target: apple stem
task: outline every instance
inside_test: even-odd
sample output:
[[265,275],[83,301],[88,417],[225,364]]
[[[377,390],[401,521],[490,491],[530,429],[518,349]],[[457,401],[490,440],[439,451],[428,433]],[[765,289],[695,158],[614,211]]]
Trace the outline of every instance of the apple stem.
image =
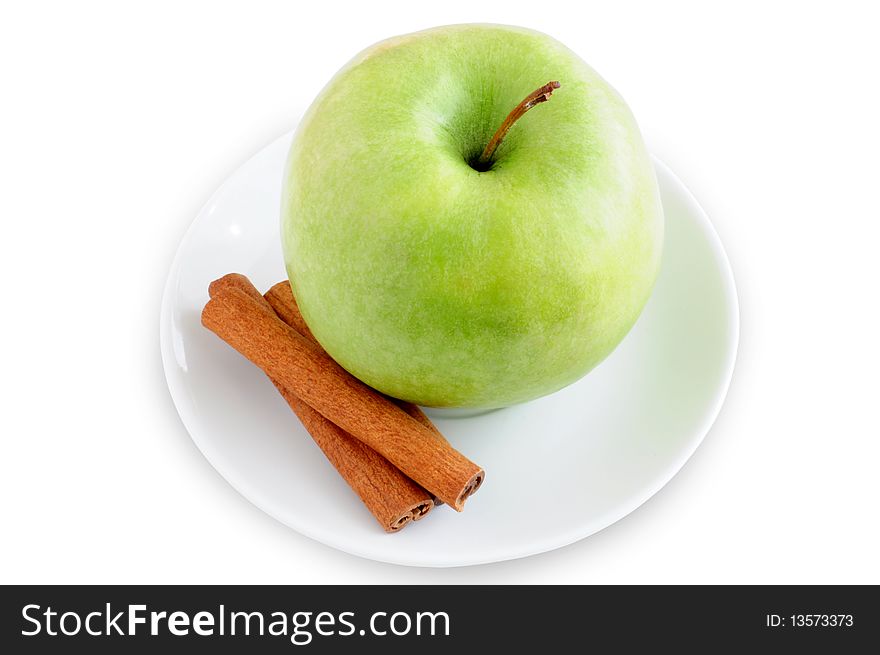
[[560,83],[556,81],[551,81],[534,91],[524,98],[507,116],[486,146],[477,162],[482,170],[488,170],[488,166],[497,149],[513,125],[518,120],[530,109],[536,105],[549,100],[554,90],[560,88]]

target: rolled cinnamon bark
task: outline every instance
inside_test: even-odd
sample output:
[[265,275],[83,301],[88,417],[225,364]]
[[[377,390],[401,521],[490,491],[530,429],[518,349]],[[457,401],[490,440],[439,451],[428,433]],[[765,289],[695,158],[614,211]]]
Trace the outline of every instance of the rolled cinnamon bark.
[[378,452],[409,477],[458,511],[462,510],[466,499],[483,483],[484,471],[456,450],[438,434],[417,421],[376,391],[350,375],[320,348],[282,321],[267,303],[262,304],[249,294],[237,288],[223,288],[218,290],[202,311],[202,323],[258,366],[283,387],[294,394],[330,421]]
[[[397,532],[411,521],[419,520],[428,514],[434,506],[432,495],[425,490],[371,448],[353,437],[321,415],[269,376],[273,383],[327,458],[387,532]],[[208,294],[212,297],[224,289],[237,288],[259,302],[265,302],[259,292],[244,275],[230,274],[211,283]]]

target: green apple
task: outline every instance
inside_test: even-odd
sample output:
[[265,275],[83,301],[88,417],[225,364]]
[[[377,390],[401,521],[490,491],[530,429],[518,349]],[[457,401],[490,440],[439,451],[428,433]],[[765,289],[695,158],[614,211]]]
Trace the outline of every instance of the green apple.
[[510,405],[551,393],[581,378],[607,356],[630,330],[650,295],[658,270],[662,247],[663,215],[654,171],[636,123],[628,107],[611,86],[569,49],[546,35],[521,28],[492,25],[456,25],[397,37],[374,45],[355,57],[331,80],[308,110],[294,137],[285,174],[282,208],[282,239],[287,270],[302,313],[314,335],[333,358],[362,381],[391,396],[434,407],[490,408]]

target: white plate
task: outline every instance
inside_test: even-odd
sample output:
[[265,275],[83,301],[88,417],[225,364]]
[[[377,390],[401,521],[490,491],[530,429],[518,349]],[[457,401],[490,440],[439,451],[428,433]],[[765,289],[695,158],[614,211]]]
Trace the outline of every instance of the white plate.
[[184,237],[171,268],[161,307],[161,348],[168,385],[182,421],[206,458],[235,489],[266,513],[307,536],[344,551],[385,562],[426,566],[468,565],[517,558],[561,547],[598,531],[633,511],[666,484],[690,457],[713,423],[726,393],[732,373],[738,340],[738,307],[732,273],[718,237],[695,199],[665,165],[655,162],[666,215],[666,239],[662,270],[654,294],[634,329],[608,359],[578,383],[537,401],[469,418],[436,417],[436,424],[454,445],[487,470],[486,482],[460,515],[443,506],[421,522],[395,534],[386,534],[323,456],[264,374],[199,324],[209,281],[231,271],[245,273],[262,290],[285,277],[279,234],[281,178],[291,134],[275,141],[238,169],[209,200]]

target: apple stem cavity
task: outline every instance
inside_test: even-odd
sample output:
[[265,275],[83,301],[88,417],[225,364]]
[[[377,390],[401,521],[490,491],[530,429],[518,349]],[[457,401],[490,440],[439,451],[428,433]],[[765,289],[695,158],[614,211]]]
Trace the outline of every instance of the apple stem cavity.
[[513,125],[531,108],[550,99],[554,90],[560,88],[560,81],[551,81],[537,89],[524,98],[508,115],[487,144],[482,153],[472,167],[481,172],[488,171],[491,167],[493,157],[497,149]]

